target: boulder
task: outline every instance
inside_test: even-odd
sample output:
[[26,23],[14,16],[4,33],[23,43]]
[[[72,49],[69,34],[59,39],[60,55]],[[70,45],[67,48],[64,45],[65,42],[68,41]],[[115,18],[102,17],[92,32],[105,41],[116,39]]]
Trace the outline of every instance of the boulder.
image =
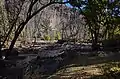
[[2,52],[2,56],[6,56],[4,57],[11,56],[18,56],[19,53],[17,49],[13,48],[10,54],[9,49],[5,49],[0,52]]
[[55,72],[59,66],[59,62],[58,62],[55,60],[54,60],[49,59],[45,61],[40,68],[40,72],[48,74],[51,74]]
[[66,40],[59,40],[55,43],[60,44],[62,44],[68,41]]

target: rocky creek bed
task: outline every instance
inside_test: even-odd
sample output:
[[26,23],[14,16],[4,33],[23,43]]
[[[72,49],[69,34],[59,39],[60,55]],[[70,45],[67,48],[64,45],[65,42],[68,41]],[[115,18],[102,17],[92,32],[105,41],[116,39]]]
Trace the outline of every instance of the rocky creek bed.
[[[79,61],[83,61],[82,63],[84,63],[81,65],[85,65],[86,62],[91,59],[95,59],[95,57],[101,56],[99,57],[106,57],[114,54],[112,52],[110,53],[101,51],[93,52],[92,53],[91,45],[79,44],[67,44],[63,43],[65,44],[57,44],[47,45],[42,47],[38,46],[33,47],[24,49],[25,50],[18,50],[23,53],[18,55],[22,56],[26,56],[25,60],[19,61],[18,62],[19,67],[20,65],[24,67],[25,71],[25,75],[26,79],[30,79],[32,76],[32,79],[41,79],[39,78],[45,79],[54,73],[62,67],[63,67],[69,64],[69,62],[74,60],[75,59],[76,59],[79,55],[80,59]],[[25,53],[27,52],[31,52],[32,54],[24,54],[25,51]],[[89,60],[84,60],[85,58]],[[92,61],[94,62],[96,60]],[[33,78],[34,77],[36,78]]]

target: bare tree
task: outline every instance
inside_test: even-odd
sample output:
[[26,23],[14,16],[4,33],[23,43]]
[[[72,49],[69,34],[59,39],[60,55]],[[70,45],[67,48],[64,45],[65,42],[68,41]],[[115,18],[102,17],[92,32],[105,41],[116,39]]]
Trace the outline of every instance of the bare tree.
[[[40,0],[25,0],[27,1],[23,0],[14,0],[16,2],[13,3],[17,3],[12,5],[8,4],[10,1],[12,2],[13,0],[7,0],[6,1],[6,8],[8,12],[13,11],[8,9],[14,9],[16,14],[12,24],[14,24],[10,26],[12,26],[8,33],[6,37],[7,38],[11,32],[15,24],[17,23],[22,9],[20,8],[22,7],[24,3],[28,1],[28,5],[27,3],[28,6],[26,14],[26,17],[23,17],[25,18],[19,21],[21,23],[18,24],[14,34],[14,36],[9,47],[9,52],[13,49],[15,43],[17,39],[27,23],[29,22],[31,18],[32,18],[41,11],[45,8],[53,4],[64,4],[69,2],[70,1],[64,2],[52,0],[48,0],[50,1],[46,0],[47,1]],[[39,2],[40,7],[35,11],[33,11],[33,9],[37,2],[38,4]],[[9,56],[10,54],[10,53],[7,55]],[[21,6],[18,6],[19,5]]]

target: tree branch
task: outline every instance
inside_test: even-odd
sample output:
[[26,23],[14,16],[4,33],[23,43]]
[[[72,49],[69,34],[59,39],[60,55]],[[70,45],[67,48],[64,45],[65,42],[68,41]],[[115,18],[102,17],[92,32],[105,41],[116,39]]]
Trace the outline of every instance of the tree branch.
[[43,9],[53,4],[65,4],[71,2],[69,1],[65,2],[51,2],[43,6],[35,12],[29,17],[30,19],[37,14]]

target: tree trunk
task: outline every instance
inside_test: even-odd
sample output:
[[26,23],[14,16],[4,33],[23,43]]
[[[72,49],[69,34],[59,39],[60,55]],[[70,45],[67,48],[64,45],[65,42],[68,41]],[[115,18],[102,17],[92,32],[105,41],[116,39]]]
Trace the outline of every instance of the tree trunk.
[[17,41],[17,39],[24,28],[27,22],[22,22],[24,23],[21,23],[19,27],[16,29],[19,29],[18,32],[16,31],[15,35],[10,45],[9,50],[6,55],[6,58],[11,55],[11,52],[14,46],[16,41]]
[[2,58],[1,47],[0,45],[0,60]]
[[97,42],[98,44],[98,35],[95,31],[94,36],[94,37],[92,41],[92,50],[95,51],[99,49]]
[[2,58],[2,52],[1,54],[2,46],[1,41],[2,43],[1,38],[0,36],[0,58]]

